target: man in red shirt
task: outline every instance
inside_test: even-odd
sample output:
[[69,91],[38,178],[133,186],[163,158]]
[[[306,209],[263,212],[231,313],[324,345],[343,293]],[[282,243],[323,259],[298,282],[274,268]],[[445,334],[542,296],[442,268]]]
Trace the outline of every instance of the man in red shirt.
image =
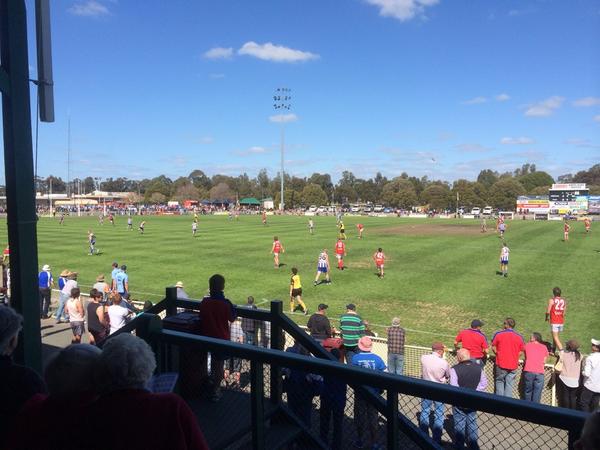
[[340,270],[344,270],[344,263],[343,259],[346,255],[346,253],[345,244],[341,238],[338,238],[338,242],[337,240],[335,247],[335,251],[337,260],[337,268]]
[[471,359],[478,364],[482,364],[487,356],[489,349],[486,336],[482,333],[481,328],[484,324],[481,320],[476,319],[471,322],[471,327],[463,330],[459,332],[455,339],[454,345],[457,350],[459,349],[459,343],[461,343],[462,348],[469,350]]
[[542,337],[540,333],[533,332],[529,342],[524,346],[525,358],[525,364],[523,369],[525,400],[540,403],[541,399],[542,391],[544,384],[544,369],[545,361],[549,354],[547,348],[542,342]]
[[[230,340],[230,322],[234,321],[236,317],[235,307],[224,295],[225,280],[222,275],[216,274],[209,279],[209,295],[203,298],[199,306],[200,324],[201,335],[226,340]],[[211,353],[211,373],[212,387],[213,391],[210,397],[212,401],[217,401],[221,398],[220,385],[223,378],[223,366],[224,360],[223,356]]]
[[279,255],[280,253],[284,253],[285,251],[277,236],[274,236],[274,240],[272,246],[271,252],[274,256],[274,267],[278,270],[280,266]]
[[550,323],[554,346],[560,351],[563,347],[558,334],[563,331],[564,325],[564,320],[566,309],[566,300],[561,297],[561,290],[558,286],[553,289],[553,298],[549,299],[546,313],[545,320]]
[[512,397],[513,393],[513,386],[516,376],[516,371],[518,367],[520,354],[524,349],[524,341],[521,335],[514,331],[515,323],[514,319],[510,318],[506,318],[503,325],[504,329],[496,333],[492,340],[492,347],[496,356],[495,390],[496,394],[505,396]]

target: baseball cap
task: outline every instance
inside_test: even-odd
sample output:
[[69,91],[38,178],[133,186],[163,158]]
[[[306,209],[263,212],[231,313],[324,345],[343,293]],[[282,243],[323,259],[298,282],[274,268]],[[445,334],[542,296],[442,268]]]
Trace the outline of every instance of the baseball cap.
[[324,310],[328,308],[328,305],[322,303],[318,305],[318,310]]
[[356,310],[356,305],[352,303],[346,305],[346,309],[351,310]]
[[600,347],[600,340],[595,339],[591,339],[591,341],[592,345]]
[[359,349],[363,351],[370,351],[372,348],[372,342],[371,338],[367,336],[364,336],[359,340],[358,345]]
[[49,265],[45,264],[44,266],[43,264],[42,271],[50,271],[51,269]]
[[476,319],[471,322],[471,328],[482,327],[484,324],[481,320],[477,319]]
[[439,350],[444,350],[444,344],[440,342],[434,342],[432,345],[432,350],[436,351]]

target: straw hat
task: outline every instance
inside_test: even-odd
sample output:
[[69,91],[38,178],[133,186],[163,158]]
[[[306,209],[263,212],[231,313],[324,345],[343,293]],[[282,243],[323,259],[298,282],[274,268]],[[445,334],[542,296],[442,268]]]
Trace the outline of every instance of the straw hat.
[[67,269],[63,270],[60,274],[60,277],[67,277],[69,276],[71,272]]
[[175,285],[175,287],[179,288],[183,288],[184,286],[182,281],[178,281]]
[[99,282],[103,282],[105,279],[105,275],[103,274],[101,274],[97,276],[96,281]]
[[68,272],[70,273],[66,276],[71,279],[76,279],[78,276],[78,272]]

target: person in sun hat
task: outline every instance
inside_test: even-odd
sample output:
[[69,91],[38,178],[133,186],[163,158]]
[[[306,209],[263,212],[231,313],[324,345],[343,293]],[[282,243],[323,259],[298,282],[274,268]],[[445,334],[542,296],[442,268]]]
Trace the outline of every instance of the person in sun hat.
[[38,276],[38,283],[40,298],[40,303],[41,319],[47,319],[49,318],[48,314],[51,301],[51,289],[54,285],[53,276],[52,278],[51,269],[49,265],[45,264],[42,269]]
[[105,275],[103,274],[99,274],[96,278],[96,283],[91,288],[95,289],[102,294],[102,300],[105,301],[108,297],[108,295],[110,291],[110,286],[105,281]]
[[189,299],[189,297],[185,290],[184,289],[184,285],[182,281],[177,281],[175,285],[175,286],[177,289],[177,298],[180,299]]
[[591,339],[591,353],[586,357],[582,372],[583,376],[583,385],[579,402],[580,410],[588,412],[592,412],[598,409],[600,400],[600,339]]
[[[378,446],[377,439],[377,420],[378,414],[376,409],[358,393],[355,397],[355,407],[354,411],[355,423],[357,427],[358,441],[355,445],[361,449],[363,444],[367,444],[367,448],[383,448]],[[386,365],[382,358],[376,354],[371,352],[373,344],[370,336],[364,336],[359,339],[358,344],[359,353],[353,355],[351,365],[363,368],[382,372],[386,370]],[[368,389],[378,394],[381,392],[378,388],[370,387]]]

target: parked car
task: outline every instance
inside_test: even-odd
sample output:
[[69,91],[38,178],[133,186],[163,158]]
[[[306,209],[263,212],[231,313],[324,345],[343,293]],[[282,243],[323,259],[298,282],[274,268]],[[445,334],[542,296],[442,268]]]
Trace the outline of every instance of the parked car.
[[394,212],[393,208],[387,207],[385,207],[383,211],[384,213],[389,214],[387,213],[392,213]]
[[319,213],[323,213],[327,212],[327,207],[325,206],[321,206],[317,208],[316,212]]
[[317,206],[315,205],[311,205],[308,209],[309,212],[316,212],[317,210]]
[[374,210],[374,212],[378,213],[379,212],[383,212],[384,208],[382,205],[375,205]]
[[478,216],[481,214],[481,209],[479,207],[475,207],[471,209],[471,214],[477,217]]
[[363,212],[365,213],[369,213],[373,212],[373,208],[370,206],[366,206],[363,208]]
[[491,206],[487,206],[483,208],[482,214],[487,216],[492,215],[493,212],[493,208]]
[[352,205],[351,210],[352,213],[356,213],[360,212],[360,208],[359,205]]

